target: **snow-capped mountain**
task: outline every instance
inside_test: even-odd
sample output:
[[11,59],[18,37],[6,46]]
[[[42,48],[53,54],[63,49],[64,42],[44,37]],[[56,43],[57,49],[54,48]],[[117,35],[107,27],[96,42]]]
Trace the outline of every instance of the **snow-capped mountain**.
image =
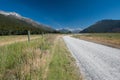
[[5,16],[10,16],[18,19],[27,21],[28,22],[36,22],[34,21],[33,20],[26,17],[24,17],[19,14],[15,12],[10,12],[0,11],[0,15],[1,14]]
[[72,33],[78,33],[83,30],[80,28],[75,28],[77,29],[72,29]]
[[31,19],[26,17],[24,17],[19,14],[15,12],[12,12],[0,11],[0,15],[1,14],[5,16],[8,16],[16,18],[24,21],[30,24],[31,24],[36,27],[40,27],[38,26],[41,25],[48,27],[49,29],[50,27],[46,25],[44,25]]
[[[0,34],[4,35],[5,34],[10,34],[8,33],[13,34],[22,34],[26,31],[24,30],[31,30],[32,32],[33,33],[37,33],[48,32],[52,32],[56,31],[52,28],[48,26],[37,22],[29,18],[21,16],[21,15],[15,12],[10,12],[0,11],[0,26],[1,30],[0,31],[2,32]],[[3,29],[4,30],[6,31],[1,31]],[[3,26],[4,24],[4,28]]]
[[64,33],[78,33],[83,29],[79,28],[74,28],[76,29],[68,28],[59,28],[61,29],[56,29],[56,30],[61,32]]

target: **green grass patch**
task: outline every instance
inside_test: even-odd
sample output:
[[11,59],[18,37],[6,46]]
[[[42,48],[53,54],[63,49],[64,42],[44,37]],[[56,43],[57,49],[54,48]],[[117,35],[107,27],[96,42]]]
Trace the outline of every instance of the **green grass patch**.
[[75,60],[72,58],[70,53],[63,42],[63,40],[59,39],[55,44],[54,48],[53,49],[53,56],[50,64],[49,65],[49,69],[48,76],[47,80],[82,80],[80,76],[79,72],[77,72],[77,68],[75,64]]

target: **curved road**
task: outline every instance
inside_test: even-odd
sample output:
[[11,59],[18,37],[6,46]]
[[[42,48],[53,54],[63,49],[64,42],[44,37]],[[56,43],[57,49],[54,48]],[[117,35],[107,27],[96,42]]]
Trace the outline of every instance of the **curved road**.
[[98,44],[82,40],[74,38],[67,36],[63,37],[63,38],[68,48],[72,54],[75,58],[85,79],[86,80],[120,80],[120,49],[117,49],[113,48]]

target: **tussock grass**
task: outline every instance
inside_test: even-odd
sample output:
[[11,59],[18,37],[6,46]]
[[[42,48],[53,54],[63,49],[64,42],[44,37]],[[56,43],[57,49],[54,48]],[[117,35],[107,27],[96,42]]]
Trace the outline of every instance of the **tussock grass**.
[[[74,60],[71,56],[71,55],[67,49],[62,39],[60,39],[59,35],[49,34],[45,34],[47,35],[39,35],[39,38],[37,35],[37,39],[30,40],[32,41],[30,42],[25,41],[23,42],[18,42],[10,44],[4,45],[5,46],[0,46],[0,80],[81,80],[79,76],[79,72],[77,72],[76,66]],[[9,40],[10,38],[10,37],[8,38]],[[7,39],[7,35],[6,38]]]
[[0,47],[0,80],[17,80],[15,79],[22,80],[39,80],[41,78],[40,74],[42,71],[42,67],[44,66],[40,66],[40,63],[41,65],[44,59],[42,58],[45,58],[44,53],[47,53],[47,49],[48,51],[50,47],[49,43],[50,44],[48,40],[46,40],[46,36],[39,36],[39,38],[31,41],[30,43],[28,42],[18,42],[16,43],[3,46]]

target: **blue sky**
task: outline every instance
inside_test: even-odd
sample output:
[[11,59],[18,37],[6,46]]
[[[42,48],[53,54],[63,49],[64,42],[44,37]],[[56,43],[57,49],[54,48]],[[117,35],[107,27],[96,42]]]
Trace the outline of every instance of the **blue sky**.
[[97,21],[104,19],[120,19],[120,0],[0,0],[0,10],[7,11],[16,12],[22,15],[23,16],[28,17],[39,22],[50,26],[57,29],[58,28],[85,28],[91,25]]

